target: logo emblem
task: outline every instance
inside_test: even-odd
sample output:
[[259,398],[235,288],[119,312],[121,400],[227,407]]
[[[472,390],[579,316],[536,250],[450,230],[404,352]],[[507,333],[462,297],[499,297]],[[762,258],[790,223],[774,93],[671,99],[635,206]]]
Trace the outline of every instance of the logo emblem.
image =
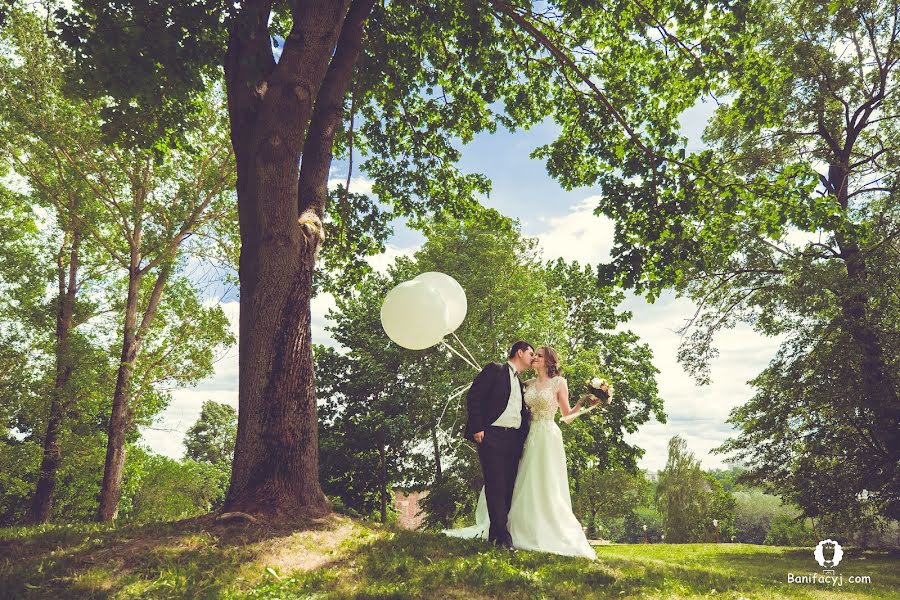
[[[814,551],[814,556],[818,564],[822,567],[831,569],[839,564],[843,556],[843,552],[842,548],[838,542],[833,540],[828,539],[819,542]],[[826,553],[833,556],[830,559],[826,558]]]

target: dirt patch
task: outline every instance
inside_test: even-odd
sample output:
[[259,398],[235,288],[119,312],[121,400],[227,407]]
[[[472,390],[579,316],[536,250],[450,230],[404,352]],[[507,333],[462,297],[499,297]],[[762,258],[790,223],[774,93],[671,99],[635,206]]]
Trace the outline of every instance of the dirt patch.
[[317,569],[339,558],[341,545],[357,536],[358,527],[350,518],[338,516],[331,516],[333,528],[320,530],[300,531],[284,537],[274,538],[260,542],[257,547],[256,562],[276,569],[281,572],[288,572],[296,570],[312,570]]

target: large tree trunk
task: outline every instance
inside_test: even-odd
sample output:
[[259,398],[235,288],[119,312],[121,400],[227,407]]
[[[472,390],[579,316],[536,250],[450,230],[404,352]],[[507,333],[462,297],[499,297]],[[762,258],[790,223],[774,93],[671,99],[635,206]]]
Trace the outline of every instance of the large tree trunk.
[[271,4],[261,3],[246,6],[231,33],[225,67],[232,141],[236,155],[238,204],[241,237],[240,276],[241,293],[239,343],[239,419],[231,482],[224,510],[276,517],[321,515],[330,509],[318,479],[318,448],[310,305],[315,257],[324,235],[322,226],[333,137],[342,116],[342,103],[360,47],[362,28],[374,2],[355,3],[348,13],[349,1],[322,0],[294,10],[293,26],[277,66],[273,61],[267,26]]
[[58,262],[58,278],[59,288],[56,331],[55,380],[46,432],[43,442],[43,451],[39,477],[36,489],[26,521],[30,524],[47,523],[51,518],[57,471],[61,461],[61,457],[58,438],[66,412],[71,402],[69,384],[73,370],[70,338],[74,325],[74,311],[77,288],[77,277],[79,250],[81,239],[81,232],[77,229],[73,232],[68,265],[61,250]]
[[[855,239],[839,231],[834,235],[846,268],[849,285],[847,292],[841,299],[842,314],[852,340],[859,351],[860,361],[861,393],[859,398],[874,416],[873,433],[887,459],[881,462],[886,470],[880,475],[886,479],[892,478],[900,450],[900,402],[895,384],[889,376],[882,345],[875,330],[870,323],[869,312],[869,274],[864,255]],[[829,182],[837,197],[839,204],[846,210],[848,206],[848,173],[844,161],[829,165]]]
[[125,436],[131,421],[129,402],[131,378],[137,353],[137,345],[136,334],[139,290],[141,278],[133,259],[129,280],[123,332],[123,343],[115,390],[113,397],[111,415],[108,430],[107,450],[97,520],[103,522],[115,519],[118,513],[125,456]]

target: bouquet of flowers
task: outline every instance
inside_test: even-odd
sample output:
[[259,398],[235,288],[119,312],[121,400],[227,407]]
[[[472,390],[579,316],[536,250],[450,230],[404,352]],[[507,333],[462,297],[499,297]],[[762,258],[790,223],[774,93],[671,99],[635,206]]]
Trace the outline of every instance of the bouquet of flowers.
[[607,379],[599,377],[593,377],[588,383],[588,393],[600,399],[602,404],[606,405],[610,403],[613,390],[613,386]]
[[561,418],[562,423],[570,424],[576,418],[584,414],[593,410],[599,406],[606,406],[611,402],[611,398],[613,391],[613,386],[607,379],[600,377],[595,377],[587,382],[587,390],[588,394],[582,396],[581,401],[584,403],[589,402],[592,396],[598,398],[600,402],[585,408]]

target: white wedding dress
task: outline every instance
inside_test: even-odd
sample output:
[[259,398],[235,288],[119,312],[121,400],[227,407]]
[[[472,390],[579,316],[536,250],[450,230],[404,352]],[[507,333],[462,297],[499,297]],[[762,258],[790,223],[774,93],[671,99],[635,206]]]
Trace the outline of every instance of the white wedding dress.
[[[518,468],[507,527],[510,533],[514,548],[596,559],[596,554],[589,544],[581,526],[572,511],[562,434],[554,419],[558,409],[556,394],[563,379],[557,376],[540,388],[535,380],[528,380],[524,399],[531,412],[530,427]],[[476,525],[469,527],[444,531],[448,536],[487,539],[490,522],[483,488],[476,509]]]

